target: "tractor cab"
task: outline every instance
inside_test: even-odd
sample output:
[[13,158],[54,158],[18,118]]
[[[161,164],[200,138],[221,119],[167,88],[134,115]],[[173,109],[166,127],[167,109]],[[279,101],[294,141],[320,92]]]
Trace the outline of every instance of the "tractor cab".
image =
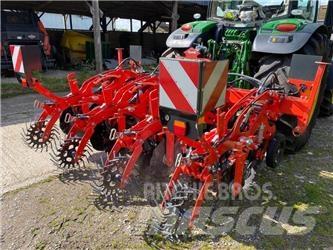
[[249,26],[263,23],[261,22],[274,19],[289,18],[299,18],[307,20],[311,22],[316,22],[317,18],[319,2],[316,0],[309,0],[289,1],[277,0],[269,1],[261,0],[253,1],[249,0],[237,1],[228,1],[223,0],[219,1],[212,1],[209,8],[209,15],[210,19],[222,20],[229,24],[237,27],[244,26]]

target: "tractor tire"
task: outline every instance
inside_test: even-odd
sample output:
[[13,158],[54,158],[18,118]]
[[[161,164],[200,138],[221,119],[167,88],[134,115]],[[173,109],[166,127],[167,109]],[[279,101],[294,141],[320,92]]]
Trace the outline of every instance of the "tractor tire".
[[[326,73],[322,81],[319,95],[314,112],[307,129],[303,134],[295,136],[292,131],[297,124],[297,118],[293,116],[283,115],[277,123],[277,130],[286,137],[286,150],[290,153],[295,153],[301,149],[308,141],[314,127],[321,108],[324,110],[325,106],[320,107],[323,102],[326,85],[327,74]],[[259,69],[255,76],[258,79],[264,81],[271,81],[270,77],[274,76],[270,72],[275,72],[281,85],[284,87],[286,93],[290,93],[292,87],[287,83],[287,78],[290,68],[292,54],[290,55],[267,55],[262,57],[259,61]],[[315,55],[323,56],[323,60],[327,62],[329,55],[329,41],[326,35],[319,33],[315,33],[301,50],[294,54]]]
[[[327,84],[325,92],[324,97],[321,108],[320,113],[321,116],[325,117],[333,115],[333,65],[331,64],[329,69],[327,81]],[[333,59],[332,62],[333,64]]]
[[320,112],[320,116],[324,117],[328,117],[332,115],[333,115],[333,90],[326,90],[325,92],[323,101],[321,107]]

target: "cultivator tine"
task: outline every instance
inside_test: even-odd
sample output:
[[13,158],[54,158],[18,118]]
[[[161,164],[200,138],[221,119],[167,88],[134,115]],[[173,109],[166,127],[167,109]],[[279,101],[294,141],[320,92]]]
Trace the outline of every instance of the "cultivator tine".
[[190,201],[191,194],[194,194],[195,190],[190,189],[188,185],[179,180],[175,181],[172,181],[172,192],[170,189],[168,184],[165,193],[170,196],[169,200],[165,202],[164,206],[159,209],[160,214],[155,213],[155,218],[150,226],[155,229],[157,234],[159,234],[164,238],[171,241],[177,241],[181,238],[179,237],[184,234],[184,231],[179,231],[182,219],[188,216],[184,217],[186,209],[186,207],[184,207],[185,201]]
[[[89,162],[89,158],[88,157],[89,156],[91,159],[92,155],[91,152],[92,154],[92,150],[86,149],[84,152],[84,156],[87,161]],[[85,154],[89,154],[88,155],[87,157],[87,155]]]
[[53,162],[56,162],[57,167],[63,170],[76,168],[76,167],[80,169],[82,168],[86,168],[86,161],[89,162],[88,154],[91,158],[91,154],[86,150],[84,150],[84,152],[80,158],[76,160],[75,161],[76,150],[80,142],[80,138],[76,137],[72,137],[74,138],[66,139],[58,148],[56,144],[54,149],[52,145],[51,147],[52,153],[50,153],[51,159],[52,157]]
[[44,140],[44,133],[47,125],[47,121],[36,121],[34,122],[26,123],[25,124],[25,130],[23,127],[21,134],[22,138],[26,145],[37,152],[38,151],[42,152],[45,151],[43,150],[48,151],[49,147],[48,147],[55,139],[59,139],[60,134],[58,130],[56,128],[52,128],[51,132],[48,138]]
[[94,179],[92,181],[91,185],[93,189],[93,191],[99,195],[102,195],[103,183],[101,181],[102,176],[100,176],[101,171],[102,173],[103,168],[103,164],[104,164],[102,156],[100,156],[100,162],[95,163],[95,165],[97,168],[96,174],[94,171],[93,176],[94,174]]
[[86,148],[89,150],[91,151],[89,152],[93,152],[93,149],[91,144],[90,143],[86,145]]
[[96,177],[91,184],[93,189],[97,194],[105,199],[109,202],[116,202],[120,200],[118,199],[123,199],[125,191],[120,188],[120,182],[124,165],[124,159],[129,158],[126,156],[120,156],[113,159],[105,162],[101,156],[100,158],[100,162],[96,163],[95,164],[97,168]]

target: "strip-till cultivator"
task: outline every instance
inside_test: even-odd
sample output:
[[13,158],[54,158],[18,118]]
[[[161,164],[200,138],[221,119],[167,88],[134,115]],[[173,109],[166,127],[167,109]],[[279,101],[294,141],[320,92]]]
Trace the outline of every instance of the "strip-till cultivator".
[[[158,174],[163,171],[158,165],[163,166],[171,177],[164,193],[161,206],[163,217],[159,224],[154,226],[161,234],[169,236],[175,234],[185,212],[192,208],[190,216],[187,216],[187,227],[191,229],[209,192],[215,193],[214,187],[221,183],[230,184],[230,195],[237,197],[260,162],[265,160],[267,165],[274,168],[278,165],[287,143],[309,132],[318,112],[318,98],[322,89],[321,83],[325,73],[326,65],[320,56],[294,55],[288,79],[288,86],[279,83],[279,77],[269,77],[270,81],[262,81],[240,73],[228,72],[232,66],[228,60],[215,61],[201,56],[191,48],[182,55],[160,58],[159,73],[146,74],[139,65],[131,59],[129,68],[125,69],[123,61],[117,68],[92,77],[79,86],[74,74],[67,75],[70,93],[63,97],[51,93],[36,79],[21,78],[21,82],[47,98],[46,102],[36,102],[36,107],[43,109],[39,119],[31,124],[23,134],[30,147],[37,149],[52,147],[52,159],[62,168],[66,169],[84,166],[84,159],[89,157],[91,145],[94,149],[108,153],[106,159],[99,173],[99,178],[95,186],[105,196],[110,195],[116,190],[125,188],[140,157],[148,158],[152,172]],[[289,129],[282,129],[281,120],[285,116],[291,116],[297,119],[295,126]],[[59,132],[55,125],[58,120],[65,138],[58,147],[52,146],[52,141],[59,138]],[[199,189],[190,188],[194,182],[198,185]],[[248,89],[239,88],[246,85]]]

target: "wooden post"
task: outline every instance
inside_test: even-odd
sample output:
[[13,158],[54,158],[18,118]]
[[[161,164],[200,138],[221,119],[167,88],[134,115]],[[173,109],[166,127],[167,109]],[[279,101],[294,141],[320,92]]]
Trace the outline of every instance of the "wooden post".
[[73,30],[73,27],[72,16],[73,15],[69,14],[70,22],[70,29]]
[[179,20],[178,11],[178,1],[174,1],[173,3],[172,10],[172,22],[171,31],[175,31],[177,29],[178,25],[178,18]]
[[115,30],[115,26],[114,28],[115,24],[114,21],[115,23],[115,18],[112,18],[111,25],[111,30],[114,31]]
[[92,17],[93,23],[94,41],[95,53],[96,69],[97,73],[98,73],[102,72],[103,68],[102,59],[101,37],[100,22],[100,15],[99,4],[98,0],[94,0],[92,1],[92,5],[93,19]]
[[66,31],[67,29],[67,21],[66,14],[63,15],[64,22],[64,26],[66,27],[64,27]]
[[104,14],[103,17],[101,19],[102,35],[102,41],[105,42],[106,40],[107,24],[106,16]]

